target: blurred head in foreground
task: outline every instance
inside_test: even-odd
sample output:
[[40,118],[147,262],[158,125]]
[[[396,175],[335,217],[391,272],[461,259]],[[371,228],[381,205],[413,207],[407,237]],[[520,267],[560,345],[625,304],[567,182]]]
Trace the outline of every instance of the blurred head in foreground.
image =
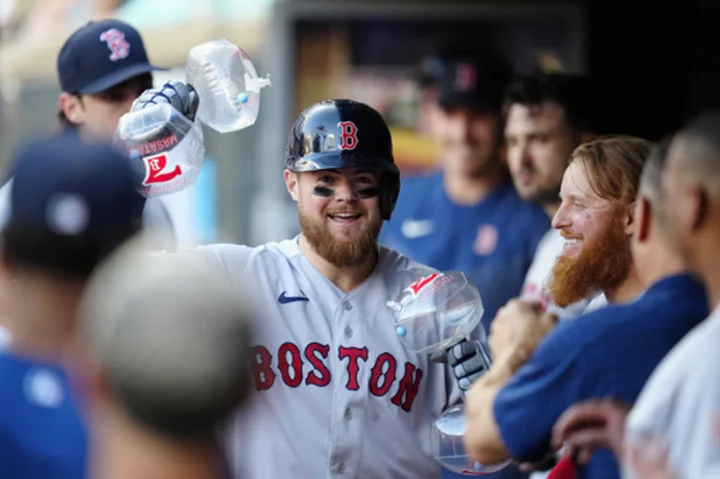
[[93,466],[100,477],[118,476],[131,477],[218,477],[222,457],[216,436],[218,427],[245,401],[251,390],[251,376],[249,371],[250,309],[246,297],[239,295],[206,269],[205,265],[191,254],[186,255],[143,252],[143,244],[129,243],[98,269],[91,279],[80,307],[78,334],[73,356],[80,386],[89,402],[95,450]]
[[32,139],[19,149],[12,162],[8,217],[3,218],[2,247],[0,270],[4,286],[7,290],[12,346],[34,356],[41,355],[54,360],[73,326],[76,306],[86,282],[93,269],[120,245],[141,230],[142,200],[136,189],[138,179],[125,156],[106,145],[85,143],[72,135],[62,134],[53,137]]

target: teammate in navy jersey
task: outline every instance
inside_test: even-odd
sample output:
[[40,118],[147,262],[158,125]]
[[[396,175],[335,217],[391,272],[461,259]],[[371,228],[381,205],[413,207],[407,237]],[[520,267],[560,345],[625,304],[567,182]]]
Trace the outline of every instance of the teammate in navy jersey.
[[[497,369],[478,381],[468,395],[466,403],[469,425],[467,443],[470,453],[479,461],[495,461],[510,456],[526,462],[537,462],[553,451],[551,437],[554,424],[566,409],[576,402],[593,398],[613,397],[628,403],[634,402],[651,373],[666,354],[693,328],[708,316],[708,304],[704,287],[696,278],[686,274],[680,256],[669,247],[662,227],[665,208],[660,192],[663,155],[655,151],[644,170],[633,215],[624,219],[633,229],[632,252],[638,274],[648,289],[629,304],[613,304],[570,321],[560,323],[539,344],[527,362],[509,367],[500,359]],[[620,477],[617,463],[609,449],[596,451],[587,465],[576,469],[580,479],[611,479]],[[517,303],[506,312],[506,320],[512,321],[523,330],[538,323],[539,309]],[[520,343],[510,340],[503,348],[491,334],[491,347],[498,356],[512,356]],[[532,342],[525,341],[524,347],[533,349]],[[543,335],[524,334],[538,338]]]
[[441,145],[440,169],[432,174],[404,178],[393,218],[382,227],[380,242],[405,254],[414,260],[441,270],[462,270],[482,293],[485,309],[483,323],[487,329],[497,309],[521,292],[523,282],[539,242],[551,225],[541,206],[526,203],[518,196],[501,156],[503,125],[501,112],[502,94],[511,77],[511,70],[503,59],[492,53],[462,52],[458,51],[426,62],[427,79],[435,83],[437,103],[435,110],[429,113],[432,133]]
[[62,365],[63,350],[67,347],[75,320],[76,308],[86,281],[93,268],[113,250],[140,229],[142,205],[136,192],[138,179],[124,156],[108,146],[84,144],[74,135],[65,134],[31,142],[20,150],[13,165],[14,179],[9,193],[10,207],[8,222],[3,231],[0,270],[4,284],[15,286],[9,295],[11,344],[0,356],[0,477],[30,479],[73,479],[86,477],[88,437],[77,396]]

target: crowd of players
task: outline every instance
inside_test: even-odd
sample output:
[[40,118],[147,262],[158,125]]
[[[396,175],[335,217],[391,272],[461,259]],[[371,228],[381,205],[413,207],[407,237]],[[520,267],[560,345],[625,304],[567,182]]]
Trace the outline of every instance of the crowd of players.
[[[266,392],[272,413],[258,409],[256,419],[231,428],[229,434],[248,434],[241,446],[227,445],[216,432],[238,408],[262,407],[247,399],[263,378],[250,358],[252,310],[228,267],[255,272],[259,284],[284,257],[304,276],[323,275],[338,288],[328,290],[349,313],[345,298],[376,271],[405,261],[389,247],[414,261],[404,271],[461,270],[483,295],[492,366],[466,391],[466,449],[473,459],[487,465],[513,459],[513,465],[489,477],[617,478],[713,478],[720,449],[713,371],[719,320],[712,313],[720,298],[716,246],[720,223],[720,116],[711,113],[698,118],[661,143],[598,131],[591,81],[575,75],[547,74],[517,78],[500,58],[488,52],[446,51],[422,64],[422,124],[442,148],[437,173],[403,180],[397,199],[384,190],[389,166],[378,176],[328,165],[329,174],[288,169],[285,180],[300,209],[301,236],[293,245],[265,246],[266,264],[257,250],[205,249],[202,255],[159,255],[148,261],[143,229],[167,231],[163,213],[135,192],[135,178],[124,156],[106,144],[118,119],[152,83],[152,70],[137,30],[119,21],[88,23],[69,38],[58,58],[62,133],[33,141],[17,152],[10,180],[0,191],[2,219],[2,294],[9,337],[0,361],[0,477],[35,478],[194,477],[316,476],[322,469],[334,477],[437,477],[441,471],[416,460],[420,451],[434,461],[421,439],[414,451],[411,436],[428,428],[407,426],[393,408],[390,423],[366,421],[363,430],[349,428],[349,450],[365,448],[354,469],[348,456],[343,463],[321,447],[293,458],[298,440],[315,445],[306,435],[329,434],[334,449],[337,434],[316,428],[271,438],[278,410],[296,399],[278,386]],[[362,241],[346,250],[328,243],[328,238],[356,238],[342,227],[314,222],[326,210],[358,223]],[[363,444],[363,439],[401,434],[408,434],[407,455],[379,458],[385,451]],[[458,400],[455,384],[447,398],[420,387],[420,408]],[[456,356],[451,381],[471,376],[466,358]],[[418,363],[417,370],[437,375],[444,366]],[[328,381],[346,368],[333,362],[326,367]],[[336,411],[348,421],[360,414],[349,406]],[[384,130],[375,126],[373,141],[382,146]],[[323,344],[318,347],[309,363],[318,368]],[[365,407],[383,416],[386,403]],[[414,401],[398,392],[398,403]]]

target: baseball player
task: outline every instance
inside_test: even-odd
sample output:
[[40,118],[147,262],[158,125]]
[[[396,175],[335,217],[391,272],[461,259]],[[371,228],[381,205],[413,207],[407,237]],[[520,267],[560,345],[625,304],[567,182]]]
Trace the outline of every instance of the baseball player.
[[117,247],[141,229],[142,202],[136,193],[137,179],[126,158],[109,146],[83,143],[74,135],[64,134],[31,142],[18,153],[14,165],[15,176],[10,188],[11,206],[8,224],[3,231],[0,270],[4,284],[18,281],[9,300],[12,341],[0,355],[0,477],[31,479],[77,479],[86,477],[87,453],[87,433],[74,390],[62,365],[64,351],[75,323],[76,308],[87,279],[95,266]]
[[[578,191],[563,182],[562,190],[563,204],[559,210],[586,207],[615,216],[605,226],[603,234],[611,237],[621,231],[632,248],[635,272],[648,289],[628,300],[620,301],[572,320],[561,322],[544,338],[545,331],[537,331],[543,315],[536,303],[517,301],[505,308],[495,320],[490,342],[495,360],[490,371],[473,386],[466,401],[468,423],[467,446],[473,458],[482,461],[498,461],[510,456],[526,462],[537,462],[555,450],[550,448],[552,428],[562,413],[573,403],[587,399],[611,396],[633,403],[650,374],[667,352],[689,331],[707,316],[707,299],[702,284],[686,272],[676,253],[671,250],[658,227],[662,222],[664,206],[656,200],[661,176],[649,169],[644,172],[639,193],[637,187],[641,168],[648,154],[648,141],[631,138],[598,139],[578,148],[565,176],[567,180],[577,167],[593,172],[592,163],[603,163],[606,176],[611,179],[624,203],[593,201],[589,196],[595,187],[600,193],[610,184],[591,179],[586,183],[574,182]],[[578,469],[579,478],[596,479],[619,478],[618,466],[608,450],[596,452],[585,467]],[[613,301],[627,293],[606,289],[606,296]],[[623,174],[615,167],[623,164],[634,165]],[[507,362],[522,351],[526,360]],[[571,241],[564,250],[574,251],[576,243]],[[650,205],[659,205],[653,210],[658,215],[650,214]],[[508,336],[507,331],[515,331],[515,337]]]
[[72,350],[72,369],[82,380],[93,439],[90,478],[215,479],[229,477],[223,446],[216,433],[217,427],[248,400],[253,388],[250,370],[251,314],[248,297],[231,289],[221,276],[211,274],[202,263],[183,261],[184,257],[171,254],[160,261],[148,262],[143,252],[145,245],[140,240],[129,242],[100,266],[91,277],[79,307],[77,333]]
[[[112,140],[119,118],[130,110],[133,103],[142,93],[153,87],[153,71],[162,69],[150,64],[144,44],[139,32],[129,24],[113,19],[111,20],[91,21],[78,29],[67,39],[60,50],[57,61],[57,72],[61,89],[58,116],[62,131],[79,135],[83,140],[107,142]],[[146,200],[143,216],[146,229],[153,232],[166,248],[171,248],[175,241],[171,218],[163,201],[159,198],[151,198]],[[5,223],[9,208],[8,200],[11,179],[0,190],[0,225]]]
[[[119,118],[130,110],[134,102],[145,91],[145,101],[152,99],[168,101],[187,117],[192,117],[197,109],[196,94],[186,91],[185,86],[178,83],[167,84],[158,89],[152,89],[152,71],[160,69],[149,63],[142,39],[138,31],[126,23],[116,20],[103,20],[86,24],[71,35],[60,50],[57,66],[62,93],[59,98],[60,109],[58,114],[62,128],[60,133],[76,135],[87,141],[108,142],[112,139]],[[159,248],[173,249],[175,244],[175,233],[171,218],[163,200],[159,197],[146,199],[137,192],[138,200],[144,202],[143,221],[145,230],[152,235]],[[0,190],[0,227],[6,223],[10,209],[10,191],[13,180],[11,171],[9,180]],[[12,340],[0,326],[0,346]],[[177,93],[176,88],[184,89]],[[180,96],[185,102],[179,101]]]
[[504,60],[493,53],[457,50],[448,52],[425,63],[427,81],[434,84],[435,109],[427,113],[431,121],[431,130],[440,147],[439,170],[430,174],[405,178],[394,216],[382,230],[379,242],[401,252],[416,261],[441,270],[459,270],[464,272],[482,294],[485,305],[484,326],[488,327],[498,308],[521,292],[524,279],[539,242],[550,226],[546,213],[537,205],[525,203],[517,194],[502,158],[503,120],[501,110],[502,94],[510,79],[511,70]]
[[[595,137],[594,112],[591,106],[592,93],[588,79],[580,76],[556,73],[517,78],[506,91],[504,99],[505,127],[505,137],[508,164],[516,190],[523,200],[541,205],[551,219],[560,207],[559,193],[562,178],[573,150],[582,143]],[[550,302],[548,284],[553,267],[563,250],[564,242],[560,230],[551,227],[539,243],[532,263],[525,278],[521,297],[541,301],[546,308]],[[553,307],[553,312],[561,318],[574,317],[583,312],[592,298],[584,298],[564,308]]]
[[[720,110],[713,109],[696,116],[674,135],[668,147],[667,163],[663,173],[661,195],[667,205],[662,211],[667,213],[661,225],[671,247],[679,253],[686,267],[702,280],[706,287],[712,311],[706,320],[683,339],[666,357],[653,374],[629,415],[625,432],[631,455],[637,446],[642,448],[648,436],[655,436],[666,445],[670,466],[680,479],[716,477],[720,468],[720,447],[717,436],[718,406],[720,402],[720,388],[716,380],[718,370],[714,367],[720,356],[716,345],[720,336],[720,281],[716,264],[719,257],[717,247],[720,230],[718,226],[719,185],[718,158],[720,154]],[[640,477],[636,468],[629,467],[623,477],[632,478]]]
[[289,194],[298,205],[300,233],[296,238],[254,247],[228,244],[201,246],[186,253],[202,259],[241,294],[251,295],[257,310],[251,360],[256,393],[249,404],[228,427],[230,453],[235,477],[273,477],[438,478],[440,471],[431,437],[432,423],[449,406],[460,401],[462,393],[488,367],[479,342],[471,341],[454,347],[447,358],[451,368],[409,350],[397,335],[392,312],[387,304],[412,284],[420,292],[438,272],[376,243],[383,221],[390,220],[400,188],[398,168],[394,164],[390,131],[379,113],[365,104],[349,100],[327,100],[308,107],[295,122],[288,140],[284,178]]

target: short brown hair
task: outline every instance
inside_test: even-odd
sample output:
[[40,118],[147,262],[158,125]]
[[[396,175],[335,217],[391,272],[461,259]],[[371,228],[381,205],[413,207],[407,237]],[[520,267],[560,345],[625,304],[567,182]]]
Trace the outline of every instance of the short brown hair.
[[620,135],[612,136],[603,136],[591,141],[582,144],[575,149],[571,155],[570,162],[581,161],[590,186],[595,193],[602,198],[628,205],[636,200],[641,174],[652,145],[650,141],[636,137]]

